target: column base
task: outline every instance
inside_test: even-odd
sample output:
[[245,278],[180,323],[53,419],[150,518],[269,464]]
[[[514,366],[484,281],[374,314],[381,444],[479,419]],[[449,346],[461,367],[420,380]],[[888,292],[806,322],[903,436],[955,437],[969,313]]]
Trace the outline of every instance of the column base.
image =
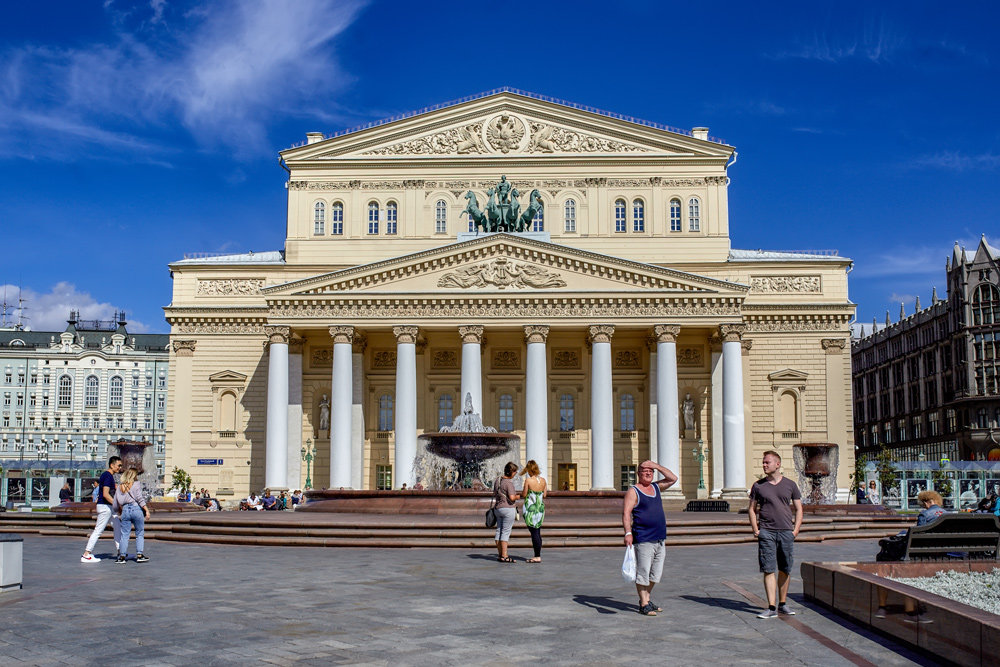
[[278,486],[266,486],[265,488],[270,490],[276,495],[280,495],[281,492],[290,492],[290,489],[288,487]]
[[721,494],[721,499],[737,499],[746,500],[748,497],[748,489],[744,488],[723,488]]
[[620,490],[614,487],[593,487],[593,486],[588,490],[593,491],[617,491]]
[[684,499],[685,496],[682,490],[675,485],[661,492],[661,497],[665,499]]

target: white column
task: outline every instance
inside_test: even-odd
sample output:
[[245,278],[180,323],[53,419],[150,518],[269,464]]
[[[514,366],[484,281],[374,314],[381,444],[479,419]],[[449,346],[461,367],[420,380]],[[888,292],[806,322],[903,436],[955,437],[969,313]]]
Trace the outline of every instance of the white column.
[[333,340],[333,357],[330,430],[330,489],[351,488],[351,455],[353,359],[352,352],[353,326],[329,326],[329,332]]
[[615,327],[611,325],[595,325],[589,327],[589,333],[592,344],[591,400],[591,490],[611,490],[615,489],[613,465],[614,461],[613,444],[613,400],[612,385],[611,342]]
[[530,325],[523,327],[527,344],[525,405],[526,459],[536,461],[541,471],[541,475],[547,478],[548,452],[548,402],[546,342],[550,327],[541,325]]
[[355,489],[361,489],[365,487],[363,474],[364,460],[365,423],[364,418],[364,385],[363,378],[364,368],[363,357],[367,339],[363,333],[355,332],[352,347],[352,403],[351,436],[351,458],[352,462],[351,479],[351,486]]
[[[681,327],[675,325],[658,325],[653,328],[657,343],[657,393],[659,402],[656,428],[657,432],[658,456],[657,462],[681,477],[680,461],[679,413],[676,342]],[[681,478],[677,483],[666,491],[667,495],[682,497]]]
[[648,428],[649,448],[649,460],[658,461],[658,441],[657,437],[658,417],[658,400],[657,385],[658,381],[657,374],[657,359],[656,346],[652,344],[650,353],[649,366],[650,370],[649,377],[649,386],[648,390],[650,399]]
[[268,383],[267,387],[265,486],[271,489],[286,490],[287,474],[288,400],[288,343],[290,332],[289,327],[277,326],[266,326],[265,330],[269,343]]
[[289,371],[287,419],[288,424],[286,486],[292,490],[300,488],[301,478],[302,419],[303,415],[302,398],[302,355],[304,340],[299,338],[289,340],[289,360],[288,365]]
[[724,475],[723,410],[723,371],[721,346],[713,336],[712,351],[711,355],[712,403],[712,422],[710,447],[712,463],[711,497],[721,498]]
[[464,409],[466,395],[472,395],[473,412],[483,415],[482,395],[481,344],[485,327],[476,325],[458,327],[462,342],[461,394],[458,403],[458,411]]
[[723,377],[723,443],[724,449],[723,482],[722,497],[745,498],[747,493],[746,482],[745,426],[743,384],[743,368],[741,338],[746,325],[720,325],[720,335],[722,339]]
[[417,450],[416,418],[417,414],[416,385],[416,343],[418,326],[395,326],[393,332],[397,339],[395,402],[395,450],[393,487],[399,489],[404,482],[411,490],[415,486],[414,462]]

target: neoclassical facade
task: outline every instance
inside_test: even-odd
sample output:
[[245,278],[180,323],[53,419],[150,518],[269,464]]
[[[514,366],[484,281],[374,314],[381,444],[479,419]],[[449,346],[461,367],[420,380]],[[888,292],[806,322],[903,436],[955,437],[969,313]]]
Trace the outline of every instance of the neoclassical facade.
[[[197,485],[239,495],[262,488],[343,488],[413,487],[418,435],[451,423],[468,395],[486,423],[521,435],[521,459],[534,458],[557,488],[610,489],[628,485],[642,459],[654,458],[681,475],[674,495],[743,497],[758,474],[761,451],[778,449],[793,477],[792,447],[799,442],[834,442],[841,448],[838,484],[845,499],[853,462],[849,330],[854,307],[847,298],[847,260],[834,254],[735,250],[730,247],[727,190],[734,148],[708,136],[708,129],[680,130],[504,89],[326,137],[317,133],[280,154],[290,178],[284,251],[183,259],[170,265],[175,286],[170,307],[172,392],[168,407],[168,465],[188,469]],[[496,214],[516,222],[519,206],[525,231],[485,232],[471,218]]]

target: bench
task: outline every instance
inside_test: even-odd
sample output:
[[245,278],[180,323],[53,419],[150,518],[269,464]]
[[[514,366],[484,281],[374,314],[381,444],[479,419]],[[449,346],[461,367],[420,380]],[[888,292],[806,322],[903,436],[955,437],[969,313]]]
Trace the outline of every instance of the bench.
[[944,515],[925,525],[911,527],[904,536],[880,540],[882,551],[877,557],[878,561],[911,560],[939,560],[959,558],[968,559],[996,559],[1000,545],[1000,520],[992,514],[949,513]]
[[722,500],[690,500],[683,511],[688,512],[730,512],[730,507],[728,501]]

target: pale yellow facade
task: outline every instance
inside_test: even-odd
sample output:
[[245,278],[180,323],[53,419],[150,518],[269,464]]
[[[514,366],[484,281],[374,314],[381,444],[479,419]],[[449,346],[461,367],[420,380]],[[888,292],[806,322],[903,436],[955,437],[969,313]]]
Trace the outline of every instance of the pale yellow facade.
[[[691,450],[704,441],[706,493],[717,496],[723,490],[721,344],[739,340],[742,357],[744,479],[742,489],[758,478],[761,451],[777,448],[792,479],[792,445],[802,442],[831,442],[839,445],[838,499],[846,500],[853,455],[848,327],[855,309],[846,296],[849,260],[837,256],[736,250],[730,247],[727,190],[733,147],[709,139],[702,129],[687,134],[505,91],[329,138],[310,134],[307,144],[281,152],[289,172],[285,251],[188,259],[171,264],[174,297],[166,310],[172,339],[167,432],[167,466],[187,469],[197,486],[240,497],[265,486],[270,341],[288,345],[289,369],[285,487],[304,488],[308,471],[299,450],[312,444],[311,482],[317,488],[331,485],[331,428],[320,428],[322,402],[332,396],[333,334],[349,329],[354,361],[351,436],[351,485],[371,489],[394,464],[396,434],[379,411],[382,396],[396,404],[397,327],[416,327],[416,431],[437,431],[444,394],[460,413],[463,343],[458,327],[481,326],[482,420],[498,425],[500,396],[512,397],[514,431],[525,441],[526,327],[546,327],[547,471],[552,484],[591,488],[592,325],[610,325],[614,486],[657,447],[657,411],[677,410],[680,488],[685,497],[698,497],[699,465]],[[502,174],[520,192],[523,207],[535,189],[543,202],[543,232],[469,235],[465,194],[472,191],[482,208]],[[656,341],[675,341],[678,405],[664,406],[655,394]],[[684,428],[685,394],[692,396],[694,428]],[[566,395],[573,401],[573,429],[561,421]]]

